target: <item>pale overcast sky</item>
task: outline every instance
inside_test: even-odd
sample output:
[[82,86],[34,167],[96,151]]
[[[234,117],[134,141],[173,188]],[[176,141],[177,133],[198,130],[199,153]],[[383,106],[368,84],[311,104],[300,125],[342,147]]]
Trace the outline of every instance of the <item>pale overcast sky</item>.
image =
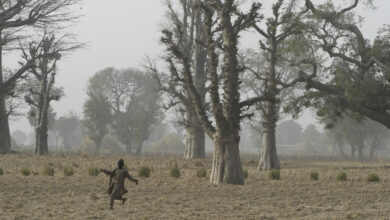
[[[78,35],[78,39],[82,42],[88,43],[88,47],[84,50],[77,51],[73,55],[62,61],[59,65],[59,72],[56,85],[64,87],[66,96],[58,102],[53,105],[58,117],[72,110],[82,114],[82,106],[85,99],[85,89],[88,78],[101,69],[111,66],[117,68],[138,67],[146,55],[155,56],[161,52],[161,48],[159,44],[160,32],[164,17],[164,8],[161,0],[86,0],[82,8],[75,8],[84,15],[74,28],[73,32]],[[358,10],[360,15],[366,19],[363,28],[365,34],[371,38],[375,35],[379,27],[386,23],[390,24],[390,0],[376,0],[375,3],[378,9],[372,10],[362,6]],[[31,128],[25,119],[11,120],[11,130],[21,129],[24,130],[31,130]],[[257,47],[256,39],[253,37],[244,37],[242,44],[245,47]],[[305,114],[300,121],[304,126],[314,120],[310,114]],[[264,0],[266,9],[274,1]],[[342,0],[345,2],[351,2],[347,0]]]

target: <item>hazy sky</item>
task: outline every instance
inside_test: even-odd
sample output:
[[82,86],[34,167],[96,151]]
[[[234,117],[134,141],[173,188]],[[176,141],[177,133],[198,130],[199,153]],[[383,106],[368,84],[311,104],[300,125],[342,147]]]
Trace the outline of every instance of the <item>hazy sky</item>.
[[[85,92],[86,82],[93,74],[102,69],[111,66],[117,68],[138,67],[146,55],[155,56],[161,52],[161,48],[159,42],[161,26],[164,19],[164,8],[161,0],[87,0],[84,4],[82,8],[74,8],[84,15],[73,29],[73,32],[78,35],[79,40],[88,44],[86,49],[77,51],[71,56],[61,61],[59,65],[59,72],[56,85],[64,87],[66,96],[59,101],[53,104],[55,110],[58,116],[64,115],[71,110],[82,114],[82,106],[86,97]],[[377,8],[375,11],[363,6],[359,8],[359,14],[365,18],[365,22],[363,27],[364,33],[372,39],[379,27],[386,23],[390,23],[390,0],[375,0]],[[25,119],[11,120],[11,130],[19,129],[26,130],[32,130]],[[257,47],[256,38],[252,37],[248,35],[241,44],[245,47]],[[314,120],[310,114],[305,114],[300,121],[304,126]],[[265,9],[273,1],[265,0],[260,2],[266,2]],[[346,0],[342,2],[351,2]]]

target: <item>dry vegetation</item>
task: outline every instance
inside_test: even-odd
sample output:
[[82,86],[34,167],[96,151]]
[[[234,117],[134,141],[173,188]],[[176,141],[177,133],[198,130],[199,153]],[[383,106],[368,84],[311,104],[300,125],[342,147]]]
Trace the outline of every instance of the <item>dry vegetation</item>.
[[[150,178],[139,178],[141,182],[137,186],[129,181],[125,184],[130,193],[125,196],[129,199],[125,205],[115,204],[115,212],[109,210],[109,198],[105,193],[109,179],[102,174],[95,176],[88,176],[88,168],[95,167],[114,168],[118,157],[111,157],[69,156],[33,157],[25,155],[0,156],[0,166],[4,171],[4,175],[0,176],[0,219],[197,219],[386,219],[390,214],[390,165],[389,161],[375,162],[351,162],[283,159],[282,164],[284,168],[281,172],[281,179],[272,181],[265,175],[259,175],[256,170],[257,162],[249,159],[244,159],[244,169],[248,170],[249,175],[244,186],[212,185],[207,178],[199,178],[195,175],[200,168],[205,167],[209,176],[211,159],[186,161],[181,159],[157,158],[150,157],[140,158],[128,157],[124,158],[131,173],[136,176],[141,166],[147,166],[151,169]],[[180,179],[169,177],[170,168],[177,163],[181,175]],[[380,178],[380,182],[367,182],[368,173],[376,173]],[[45,176],[42,172],[48,166],[55,168],[54,176]],[[343,170],[348,174],[347,181],[337,181],[336,176]],[[310,179],[310,173],[314,168],[321,176],[317,182]],[[65,176],[63,171],[65,167],[72,167],[74,172],[73,176]],[[19,170],[28,167],[33,175],[23,176]]]

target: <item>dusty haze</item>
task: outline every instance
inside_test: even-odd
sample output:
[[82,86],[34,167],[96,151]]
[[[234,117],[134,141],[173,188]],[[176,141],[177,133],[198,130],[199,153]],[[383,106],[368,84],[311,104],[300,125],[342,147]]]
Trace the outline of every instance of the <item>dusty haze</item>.
[[[82,42],[88,43],[88,47],[84,50],[80,50],[68,58],[60,62],[57,85],[64,87],[66,96],[58,102],[52,103],[58,117],[72,110],[80,114],[82,113],[82,108],[85,98],[85,88],[88,78],[101,69],[112,66],[119,69],[123,68],[139,66],[146,55],[152,56],[158,56],[161,50],[159,42],[161,26],[165,10],[161,0],[128,1],[120,0],[90,0],[85,2],[81,8],[74,8],[84,15],[74,27],[74,33],[78,35],[78,39]],[[373,38],[380,27],[386,22],[390,21],[390,15],[388,12],[390,5],[390,0],[375,0],[376,10],[373,10],[364,6],[359,7],[359,15],[365,18],[363,29],[365,35]],[[24,116],[11,120],[11,130],[20,129],[26,131],[32,130]],[[246,48],[251,47],[257,47],[257,38],[249,33],[242,38],[242,46]],[[315,118],[307,111],[298,121],[304,126],[314,122]],[[270,9],[270,3],[265,3],[265,10]]]

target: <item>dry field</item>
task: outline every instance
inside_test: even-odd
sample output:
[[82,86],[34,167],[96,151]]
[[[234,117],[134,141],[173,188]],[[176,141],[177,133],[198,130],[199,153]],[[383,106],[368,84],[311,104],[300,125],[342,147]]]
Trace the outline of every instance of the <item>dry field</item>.
[[[353,162],[300,160],[282,159],[281,180],[270,181],[265,174],[258,174],[255,160],[243,159],[244,168],[250,172],[244,186],[213,185],[205,178],[197,178],[195,174],[200,165],[210,170],[211,159],[187,161],[181,159],[155,158],[141,158],[125,157],[125,162],[133,175],[137,177],[137,169],[144,164],[152,168],[151,178],[139,178],[141,182],[137,186],[129,181],[125,183],[129,193],[125,196],[130,199],[123,205],[117,202],[114,211],[109,210],[109,199],[106,193],[108,178],[101,174],[96,177],[88,176],[87,171],[89,167],[114,168],[118,157],[106,157],[102,158],[70,156],[34,157],[23,155],[12,155],[8,156],[0,156],[0,166],[4,171],[4,175],[0,176],[0,219],[195,219],[390,219],[390,163],[385,161],[375,162]],[[169,169],[176,161],[183,176],[177,179],[169,177]],[[368,183],[365,176],[372,172],[378,174],[381,179],[378,183]],[[55,167],[55,177],[42,175],[43,168],[48,165]],[[348,181],[338,182],[335,177],[341,169],[348,174]],[[62,169],[66,166],[72,166],[75,172],[73,176],[64,176]],[[309,175],[312,170],[319,171],[319,181],[310,180]],[[23,168],[30,168],[36,175],[24,176],[19,171]]]

